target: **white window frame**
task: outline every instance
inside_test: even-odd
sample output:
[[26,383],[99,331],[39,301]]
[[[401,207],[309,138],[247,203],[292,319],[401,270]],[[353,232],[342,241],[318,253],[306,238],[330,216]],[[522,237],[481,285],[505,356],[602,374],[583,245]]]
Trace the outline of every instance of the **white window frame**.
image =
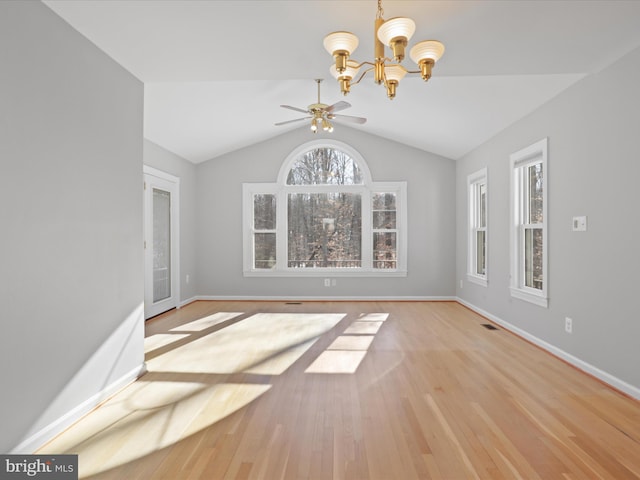
[[[468,228],[467,277],[468,281],[486,287],[488,283],[488,197],[488,184],[487,169],[483,168],[467,177],[468,206]],[[485,260],[485,269],[484,274],[477,273],[477,253],[478,249],[477,240],[477,232],[484,231],[485,235],[485,252],[484,256]],[[485,223],[484,228],[481,224],[480,186],[485,185]]]
[[[510,293],[512,297],[527,301],[543,307],[548,307],[548,287],[549,283],[548,258],[548,138],[545,138],[529,146],[510,155],[511,181],[511,227],[510,231],[511,259]],[[542,264],[542,290],[526,286],[525,279],[525,228],[542,228],[543,255]],[[524,185],[525,178],[524,169],[538,163],[542,164],[542,176],[543,204],[542,209],[543,223],[534,225],[525,224],[527,203],[526,192]]]
[[[407,182],[373,182],[365,160],[356,150],[344,143],[335,140],[321,139],[304,143],[291,152],[282,164],[276,183],[243,183],[243,275],[249,277],[327,277],[406,277],[407,270]],[[362,216],[362,266],[357,268],[339,268],[327,267],[305,268],[291,268],[287,266],[288,238],[287,213],[288,195],[294,193],[327,193],[336,191],[357,193],[361,194]],[[299,156],[312,149],[326,147],[343,151],[353,158],[362,172],[363,183],[359,185],[287,185],[286,181],[289,171]],[[397,263],[395,269],[373,268],[373,240],[374,236],[373,223],[372,198],[374,193],[396,193],[396,229],[391,231],[396,232]],[[276,198],[276,263],[273,269],[254,269],[254,256],[253,240],[254,236],[253,199],[255,194],[274,194]]]

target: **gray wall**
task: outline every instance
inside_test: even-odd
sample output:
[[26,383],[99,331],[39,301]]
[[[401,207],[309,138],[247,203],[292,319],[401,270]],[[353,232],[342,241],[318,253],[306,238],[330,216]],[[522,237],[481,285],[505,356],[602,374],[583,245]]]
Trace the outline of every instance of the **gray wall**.
[[[180,178],[179,206],[180,224],[180,302],[187,302],[198,294],[197,279],[196,230],[196,213],[197,209],[196,198],[196,165],[169,151],[148,140],[144,140],[144,164]],[[188,274],[190,279],[189,283],[185,282]]]
[[2,332],[0,336],[0,452],[31,450],[96,403],[104,392],[137,375],[143,365],[143,281],[142,230],[142,137],[143,85],[38,1],[32,2],[0,2],[0,163],[0,225]]
[[[270,140],[221,156],[197,166],[197,246],[199,267],[198,286],[201,295],[228,297],[328,297],[417,298],[453,296],[455,292],[454,268],[455,254],[455,163],[448,159],[339,125],[332,134],[311,134],[306,126]],[[324,287],[322,278],[266,278],[242,277],[242,182],[275,182],[283,161],[299,145],[324,136],[347,143],[358,151],[368,164],[374,181],[407,181],[408,209],[408,276],[399,278],[337,278],[337,286],[328,288]]]
[[[640,48],[599,73],[588,77],[457,162],[457,279],[463,279],[463,289],[457,281],[457,295],[463,300],[503,320],[584,363],[603,379],[610,375],[621,381],[618,386],[637,395],[640,391],[640,324],[636,300],[639,287],[640,256],[636,253],[640,231],[637,215],[640,160],[638,153],[638,134],[640,130]],[[509,155],[544,137],[549,137],[548,183],[549,221],[549,309],[539,307],[509,297]],[[489,286],[485,288],[465,282],[466,256],[467,175],[487,165],[488,169],[489,226],[488,278]],[[588,232],[572,232],[572,216],[588,216]],[[573,334],[564,333],[564,318],[573,318]]]

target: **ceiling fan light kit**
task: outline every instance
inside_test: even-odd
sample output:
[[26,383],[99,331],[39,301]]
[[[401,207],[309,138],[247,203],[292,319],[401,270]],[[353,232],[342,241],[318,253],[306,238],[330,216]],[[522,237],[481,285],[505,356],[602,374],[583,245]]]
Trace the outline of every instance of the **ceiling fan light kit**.
[[[436,40],[427,40],[419,42],[411,48],[409,56],[418,66],[420,70],[409,70],[400,64],[405,57],[406,47],[416,28],[415,23],[412,19],[404,17],[396,17],[385,21],[383,17],[384,13],[381,4],[381,0],[378,0],[378,8],[374,26],[374,62],[359,62],[349,59],[359,44],[357,36],[350,32],[340,31],[331,33],[324,38],[324,47],[333,56],[335,63],[329,70],[338,81],[343,95],[348,95],[351,86],[359,83],[368,72],[373,71],[375,84],[384,84],[387,90],[387,95],[391,100],[395,97],[397,84],[407,74],[419,74],[426,82],[431,76],[432,68],[444,53],[444,45]],[[393,51],[393,59],[387,58],[385,54],[385,45]],[[370,66],[354,81],[361,68],[366,65]]]
[[316,79],[318,95],[317,102],[310,105],[305,109],[300,108],[287,105],[280,105],[281,107],[310,115],[310,116],[300,118],[277,123],[274,125],[278,126],[305,120],[311,120],[310,129],[313,133],[317,133],[319,128],[329,133],[333,131],[333,126],[332,121],[341,121],[364,124],[367,118],[336,114],[336,112],[343,110],[352,106],[348,102],[340,101],[332,105],[321,103],[320,98],[320,85],[323,79]]

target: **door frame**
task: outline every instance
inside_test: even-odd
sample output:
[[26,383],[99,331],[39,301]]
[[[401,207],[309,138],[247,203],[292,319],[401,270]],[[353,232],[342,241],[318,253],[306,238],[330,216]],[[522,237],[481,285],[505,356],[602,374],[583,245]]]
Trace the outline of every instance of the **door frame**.
[[[145,320],[171,309],[180,307],[180,262],[179,195],[180,178],[147,165],[143,165],[144,244],[144,276],[145,280],[144,295],[144,316]],[[152,193],[154,185],[170,193],[171,197],[170,203],[171,281],[171,296],[159,302],[153,303],[153,274],[152,249],[153,239],[152,235],[153,229],[153,206]]]

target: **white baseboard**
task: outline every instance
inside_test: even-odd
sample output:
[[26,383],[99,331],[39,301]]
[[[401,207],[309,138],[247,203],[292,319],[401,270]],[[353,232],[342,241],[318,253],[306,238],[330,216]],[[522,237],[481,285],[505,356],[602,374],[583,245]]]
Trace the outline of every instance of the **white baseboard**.
[[640,400],[640,388],[634,386],[598,368],[531,334],[488,312],[460,298],[456,298],[456,301],[519,336],[572,365],[578,369],[600,380],[610,386],[636,399]]
[[310,302],[315,301],[457,301],[457,297],[453,296],[343,296],[249,296],[219,296],[202,295],[195,296],[188,300],[183,305],[199,300],[212,301],[306,301]]
[[146,372],[146,364],[144,364],[134,369],[92,396],[53,422],[43,428],[23,441],[10,452],[12,454],[31,454],[52,439],[92,410],[102,402],[133,382]]
[[182,299],[179,303],[178,308],[181,308],[195,301],[200,300],[199,296],[194,296],[187,299],[183,300]]

